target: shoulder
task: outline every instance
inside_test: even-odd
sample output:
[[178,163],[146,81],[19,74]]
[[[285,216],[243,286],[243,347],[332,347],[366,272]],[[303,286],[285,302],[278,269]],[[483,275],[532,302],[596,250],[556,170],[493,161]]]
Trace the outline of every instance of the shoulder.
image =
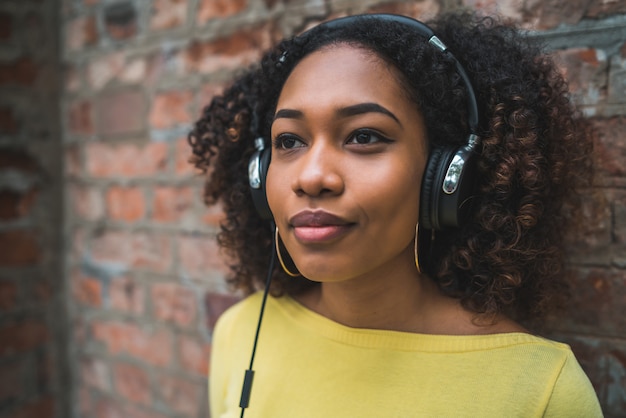
[[237,302],[224,311],[220,316],[217,321],[214,328],[214,339],[217,336],[222,336],[229,333],[229,330],[239,327],[245,327],[249,323],[254,327],[256,324],[255,318],[258,318],[262,301],[262,293],[255,293]]
[[547,406],[545,416],[550,417],[568,416],[575,417],[603,417],[598,399],[594,389],[591,383],[572,352],[569,349],[566,355],[565,360],[561,368],[553,389],[549,402]]

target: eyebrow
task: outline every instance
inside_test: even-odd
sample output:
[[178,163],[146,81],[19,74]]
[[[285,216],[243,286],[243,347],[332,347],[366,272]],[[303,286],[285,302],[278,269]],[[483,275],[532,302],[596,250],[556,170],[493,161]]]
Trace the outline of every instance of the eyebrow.
[[[380,113],[390,117],[401,126],[402,125],[398,118],[390,111],[384,107],[376,103],[370,102],[361,103],[345,107],[338,109],[336,113],[341,117],[349,117],[367,113]],[[274,120],[281,118],[300,119],[304,116],[303,112],[293,109],[279,109],[274,116]]]

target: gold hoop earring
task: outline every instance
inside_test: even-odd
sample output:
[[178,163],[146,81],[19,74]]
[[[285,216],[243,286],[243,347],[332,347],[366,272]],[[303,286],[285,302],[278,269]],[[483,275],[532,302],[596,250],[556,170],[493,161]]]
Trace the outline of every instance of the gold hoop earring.
[[419,262],[419,250],[418,246],[419,236],[418,230],[419,232],[419,221],[416,225],[415,231],[414,252],[415,263],[418,273],[422,274],[422,271]]
[[279,232],[277,226],[275,229],[275,244],[277,256],[280,264],[284,272],[288,275],[292,277],[297,277],[301,275],[300,273],[294,273],[290,271],[289,271],[284,262],[281,253],[279,243]]

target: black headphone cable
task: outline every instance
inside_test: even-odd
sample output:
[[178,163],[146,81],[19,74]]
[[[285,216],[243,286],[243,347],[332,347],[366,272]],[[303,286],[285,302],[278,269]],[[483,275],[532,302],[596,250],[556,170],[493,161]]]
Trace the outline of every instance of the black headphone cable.
[[[240,402],[241,413],[240,417],[243,418],[245,411],[249,404],[254,374],[253,365],[255,357],[260,330],[271,283],[275,263],[276,253],[276,244],[274,241],[274,234],[271,234],[272,238],[271,255],[262,302],[253,345],[249,368],[245,372],[245,373]],[[272,231],[275,227],[273,221],[272,223]]]

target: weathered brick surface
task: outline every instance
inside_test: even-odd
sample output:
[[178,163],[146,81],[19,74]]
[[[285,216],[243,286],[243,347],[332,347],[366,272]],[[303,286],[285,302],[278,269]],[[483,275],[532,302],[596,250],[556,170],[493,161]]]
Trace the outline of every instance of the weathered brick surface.
[[177,284],[168,282],[169,283],[157,283],[151,286],[151,296],[154,317],[162,321],[176,324],[182,327],[188,327],[194,323],[197,313],[197,306],[196,297],[193,291]]
[[131,144],[111,144],[99,142],[96,142],[85,145],[86,172],[91,176],[113,178],[120,177],[125,178],[153,176],[166,171],[167,167],[167,157],[168,148],[166,143],[151,143],[139,145]]
[[104,94],[97,98],[95,107],[97,116],[97,132],[102,135],[108,135],[125,134],[141,132],[144,127],[144,114],[146,105],[146,101],[142,93],[138,90],[123,90]]
[[146,294],[145,290],[137,281],[127,277],[115,277],[109,283],[108,293],[111,309],[113,310],[138,315],[145,313]]
[[194,381],[170,375],[164,374],[157,378],[157,395],[170,411],[186,416],[197,416],[198,406],[202,400],[201,391],[204,389],[202,385],[199,385]]
[[144,193],[142,189],[135,187],[129,187],[111,186],[106,193],[107,210],[108,216],[114,220],[119,220],[127,222],[132,222],[142,219],[145,215],[146,211]]
[[[567,312],[547,330],[552,336],[571,344],[595,386],[608,417],[626,416],[626,322],[626,276],[626,132],[626,45],[619,29],[626,2],[594,0],[499,1],[489,0],[344,1],[234,0],[165,0],[144,1],[63,0],[59,26],[64,73],[57,82],[62,94],[60,126],[63,130],[65,224],[68,301],[72,363],[74,411],[77,417],[116,418],[207,417],[206,378],[211,350],[210,335],[218,316],[240,298],[226,291],[227,260],[214,241],[223,215],[219,205],[208,209],[202,205],[202,175],[189,164],[190,150],[185,135],[206,104],[226,87],[233,74],[252,63],[276,40],[327,18],[357,12],[390,12],[426,19],[456,7],[469,7],[486,14],[498,13],[522,26],[559,39],[556,59],[570,84],[573,100],[591,118],[598,131],[595,144],[597,172],[593,187],[583,195],[584,226],[568,237],[571,263],[567,274],[574,286],[574,297]],[[0,222],[25,221],[19,227],[0,229],[0,246],[4,232],[34,236],[40,229],[28,223],[41,201],[42,190],[34,188],[28,192],[0,190]],[[0,60],[0,89],[27,89],[41,84],[46,73],[40,66],[42,60],[30,47],[15,54],[15,60]],[[15,15],[0,6],[0,48],[23,38],[26,45],[36,45],[38,16]],[[0,97],[0,135],[21,135],[34,119],[28,106],[14,106]],[[0,315],[19,310],[25,290],[18,280],[0,279]],[[29,251],[14,253],[15,269],[47,259],[46,240],[34,239]],[[0,387],[0,418],[2,414],[2,395],[14,400],[19,389]],[[33,35],[20,34],[20,23],[28,21]],[[40,336],[35,345],[44,346],[49,340]],[[36,164],[21,171],[39,173]],[[20,368],[0,373],[20,374]]]
[[20,266],[26,266],[34,264],[41,259],[41,247],[37,239],[38,233],[32,230],[16,229],[0,232],[0,265],[13,267]]
[[116,355],[129,355],[134,356],[142,362],[156,366],[167,366],[172,363],[173,351],[173,337],[171,332],[165,329],[156,330],[146,327],[142,328],[136,325],[129,323],[110,321],[104,322],[96,321],[92,323],[92,333],[94,340],[103,343],[110,353]]
[[595,120],[596,128],[598,133],[595,145],[595,151],[598,162],[598,175],[602,181],[608,178],[626,178],[626,143],[624,139],[626,136],[626,116],[615,117],[615,118],[599,120]]
[[188,8],[188,0],[157,0],[154,2],[150,24],[151,29],[156,30],[171,29],[185,24],[187,18]]
[[149,377],[146,370],[131,364],[119,362],[113,368],[115,387],[118,393],[125,398],[130,401],[143,405],[149,404],[152,398],[149,381]]
[[179,358],[179,362],[183,369],[199,377],[205,377],[209,369],[210,344],[193,337],[182,335],[177,338]]
[[247,7],[248,1],[246,0],[200,0],[199,9],[197,15],[197,23],[202,24],[212,19],[224,18],[243,11]]

